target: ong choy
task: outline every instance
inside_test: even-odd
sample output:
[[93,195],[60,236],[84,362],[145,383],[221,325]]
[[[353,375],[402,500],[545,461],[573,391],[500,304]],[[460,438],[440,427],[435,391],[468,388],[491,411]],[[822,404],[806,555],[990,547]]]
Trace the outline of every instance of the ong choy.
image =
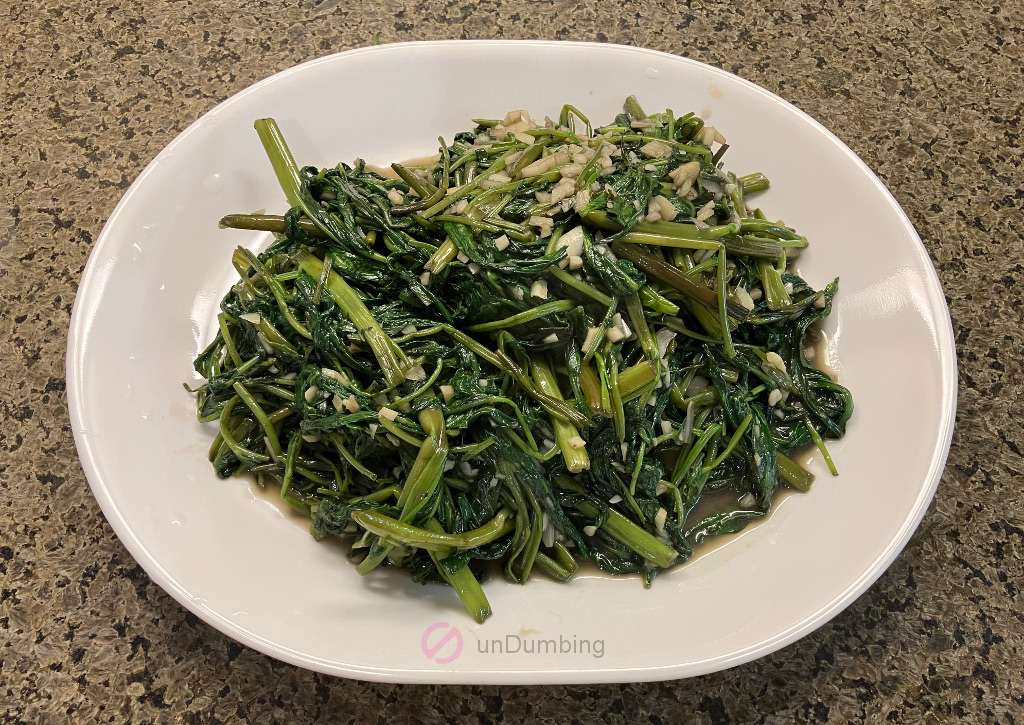
[[694,114],[646,113],[632,97],[610,125],[596,128],[572,106],[539,125],[524,110],[488,120],[442,144],[435,163],[373,170],[362,162],[321,169],[297,165],[273,119],[255,124],[290,209],[282,216],[229,214],[222,227],[272,231],[276,240],[259,255],[240,247],[230,258],[240,278],[222,301],[216,337],[194,362],[206,382],[197,389],[198,418],[219,427],[208,454],[219,477],[249,473],[311,519],[315,537],[349,536],[361,575],[383,566],[405,569],[415,580],[447,582],[479,622],[491,612],[479,578],[486,561],[498,561],[509,579],[521,583],[538,574],[566,581],[585,560],[609,573],[639,573],[648,586],[659,572],[685,561],[705,538],[736,532],[767,514],[781,485],[807,491],[813,479],[790,454],[814,444],[835,471],[823,441],[841,437],[852,412],[852,396],[807,357],[808,328],[829,315],[839,280],[816,291],[789,268],[808,240],[749,203],[769,182],[759,173],[738,177],[722,168],[725,139]]

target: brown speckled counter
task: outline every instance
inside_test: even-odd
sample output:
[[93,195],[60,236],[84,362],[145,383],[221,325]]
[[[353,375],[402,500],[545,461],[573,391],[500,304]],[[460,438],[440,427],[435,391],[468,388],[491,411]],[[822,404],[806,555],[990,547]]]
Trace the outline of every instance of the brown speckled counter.
[[[1024,65],[1024,5],[1017,2],[739,2],[453,2],[388,0],[267,2],[118,0],[67,2],[12,0],[0,8],[0,462],[0,723],[318,723],[339,722],[440,723],[459,717],[484,721],[764,723],[819,722],[1024,723],[1024,603],[1020,592],[1024,555],[1024,436],[1021,425],[1024,228],[1020,135]],[[212,106],[258,79],[312,57],[368,44],[378,32],[383,41],[450,38],[554,38],[640,45],[696,58],[746,77],[793,102],[833,130],[882,177],[915,223],[938,269],[951,307],[961,366],[959,415],[949,462],[934,503],[906,550],[868,592],[824,628],[773,655],[726,672],[686,681],[589,687],[428,687],[367,684],[312,674],[244,648],[198,620],[155,586],[121,546],[99,512],[77,460],[66,408],[64,376],[65,337],[78,279],[103,222],[134,177],[175,135]]]

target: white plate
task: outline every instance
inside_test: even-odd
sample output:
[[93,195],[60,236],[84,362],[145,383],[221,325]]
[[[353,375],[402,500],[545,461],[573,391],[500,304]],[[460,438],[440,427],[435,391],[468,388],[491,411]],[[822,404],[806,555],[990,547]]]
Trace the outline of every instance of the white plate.
[[[331,674],[386,681],[464,683],[563,683],[667,679],[702,674],[740,664],[780,648],[823,624],[865,591],[904,547],[934,493],[950,442],[955,404],[955,358],[949,317],[937,277],[911,224],[882,184],[850,150],[816,122],[776,96],[721,70],[649,50],[595,44],[484,41],[403,44],[362,49],[320,59],[275,75],[220,104],[181,134],[142,172],[115,210],[93,249],[75,304],[68,350],[68,396],[76,441],[86,475],[111,526],[152,579],[199,617],[239,641],[280,659]],[[326,165],[360,156],[379,163],[432,153],[438,137],[471,127],[469,120],[523,107],[541,118],[570,101],[598,122],[610,122],[628,94],[636,94],[645,108],[699,112],[728,137],[727,167],[741,173],[764,171],[773,186],[757,203],[811,239],[800,268],[818,288],[840,274],[842,284],[829,329],[829,357],[855,398],[856,410],[846,438],[830,447],[842,475],[833,480],[816,460],[818,481],[809,495],[790,497],[765,524],[658,580],[647,592],[637,579],[580,575],[567,585],[539,579],[521,587],[495,579],[485,586],[495,613],[482,627],[472,623],[451,591],[383,571],[361,579],[338,547],[317,542],[274,504],[253,494],[246,480],[218,481],[205,457],[214,426],[198,424],[182,382],[196,380],[190,362],[214,335],[217,304],[233,279],[229,255],[235,245],[261,246],[266,235],[216,228],[223,213],[283,209],[283,197],[251,124],[259,117],[276,116],[300,164]]]

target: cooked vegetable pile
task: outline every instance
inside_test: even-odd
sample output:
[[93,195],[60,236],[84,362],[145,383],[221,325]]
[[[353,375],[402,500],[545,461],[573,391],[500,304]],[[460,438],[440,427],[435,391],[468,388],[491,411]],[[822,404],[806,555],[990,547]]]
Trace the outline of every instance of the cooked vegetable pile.
[[273,119],[255,124],[291,208],[285,216],[230,215],[222,226],[277,232],[275,243],[259,255],[238,247],[231,259],[241,278],[222,301],[218,336],[194,363],[207,382],[197,390],[199,420],[220,423],[209,454],[219,477],[251,473],[261,486],[276,482],[285,501],[312,518],[313,535],[351,537],[360,575],[384,565],[403,568],[417,581],[447,581],[478,622],[491,613],[479,581],[492,560],[516,583],[539,573],[566,581],[583,561],[615,574],[640,573],[648,586],[659,572],[689,559],[697,544],[767,516],[781,484],[807,491],[813,478],[788,456],[813,442],[835,472],[821,439],[841,437],[852,411],[852,396],[807,358],[805,333],[829,314],[839,280],[818,291],[786,269],[808,240],[749,205],[750,196],[769,187],[764,175],[737,176],[722,169],[725,138],[695,115],[647,114],[632,96],[611,125],[596,128],[572,105],[540,126],[520,110],[441,142],[438,160],[425,169],[393,164],[394,178],[363,164],[298,168]]

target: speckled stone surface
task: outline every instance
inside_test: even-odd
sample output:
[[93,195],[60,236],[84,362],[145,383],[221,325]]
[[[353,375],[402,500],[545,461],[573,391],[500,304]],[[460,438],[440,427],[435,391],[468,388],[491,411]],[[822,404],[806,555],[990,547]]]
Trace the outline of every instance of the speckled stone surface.
[[[567,2],[396,0],[263,2],[120,0],[13,0],[0,5],[0,455],[0,723],[322,723],[345,722],[440,723],[455,719],[507,722],[863,723],[1024,723],[1024,491],[1021,424],[1024,227],[1020,133],[1024,71],[1024,4],[934,0],[823,2]],[[739,74],[781,95],[827,125],[886,181],[922,235],[949,298],[961,365],[957,430],[937,498],[904,553],[865,595],[819,631],[771,656],[729,671],[686,681],[589,687],[422,687],[367,684],[321,676],[278,662],[235,643],[189,614],[149,580],[106,525],[78,464],[66,408],[64,373],[65,336],[78,279],[104,220],[137,174],[176,134],[218,102],[277,70],[320,55],[369,44],[378,32],[383,42],[448,38],[550,38],[635,44],[692,57]]]

